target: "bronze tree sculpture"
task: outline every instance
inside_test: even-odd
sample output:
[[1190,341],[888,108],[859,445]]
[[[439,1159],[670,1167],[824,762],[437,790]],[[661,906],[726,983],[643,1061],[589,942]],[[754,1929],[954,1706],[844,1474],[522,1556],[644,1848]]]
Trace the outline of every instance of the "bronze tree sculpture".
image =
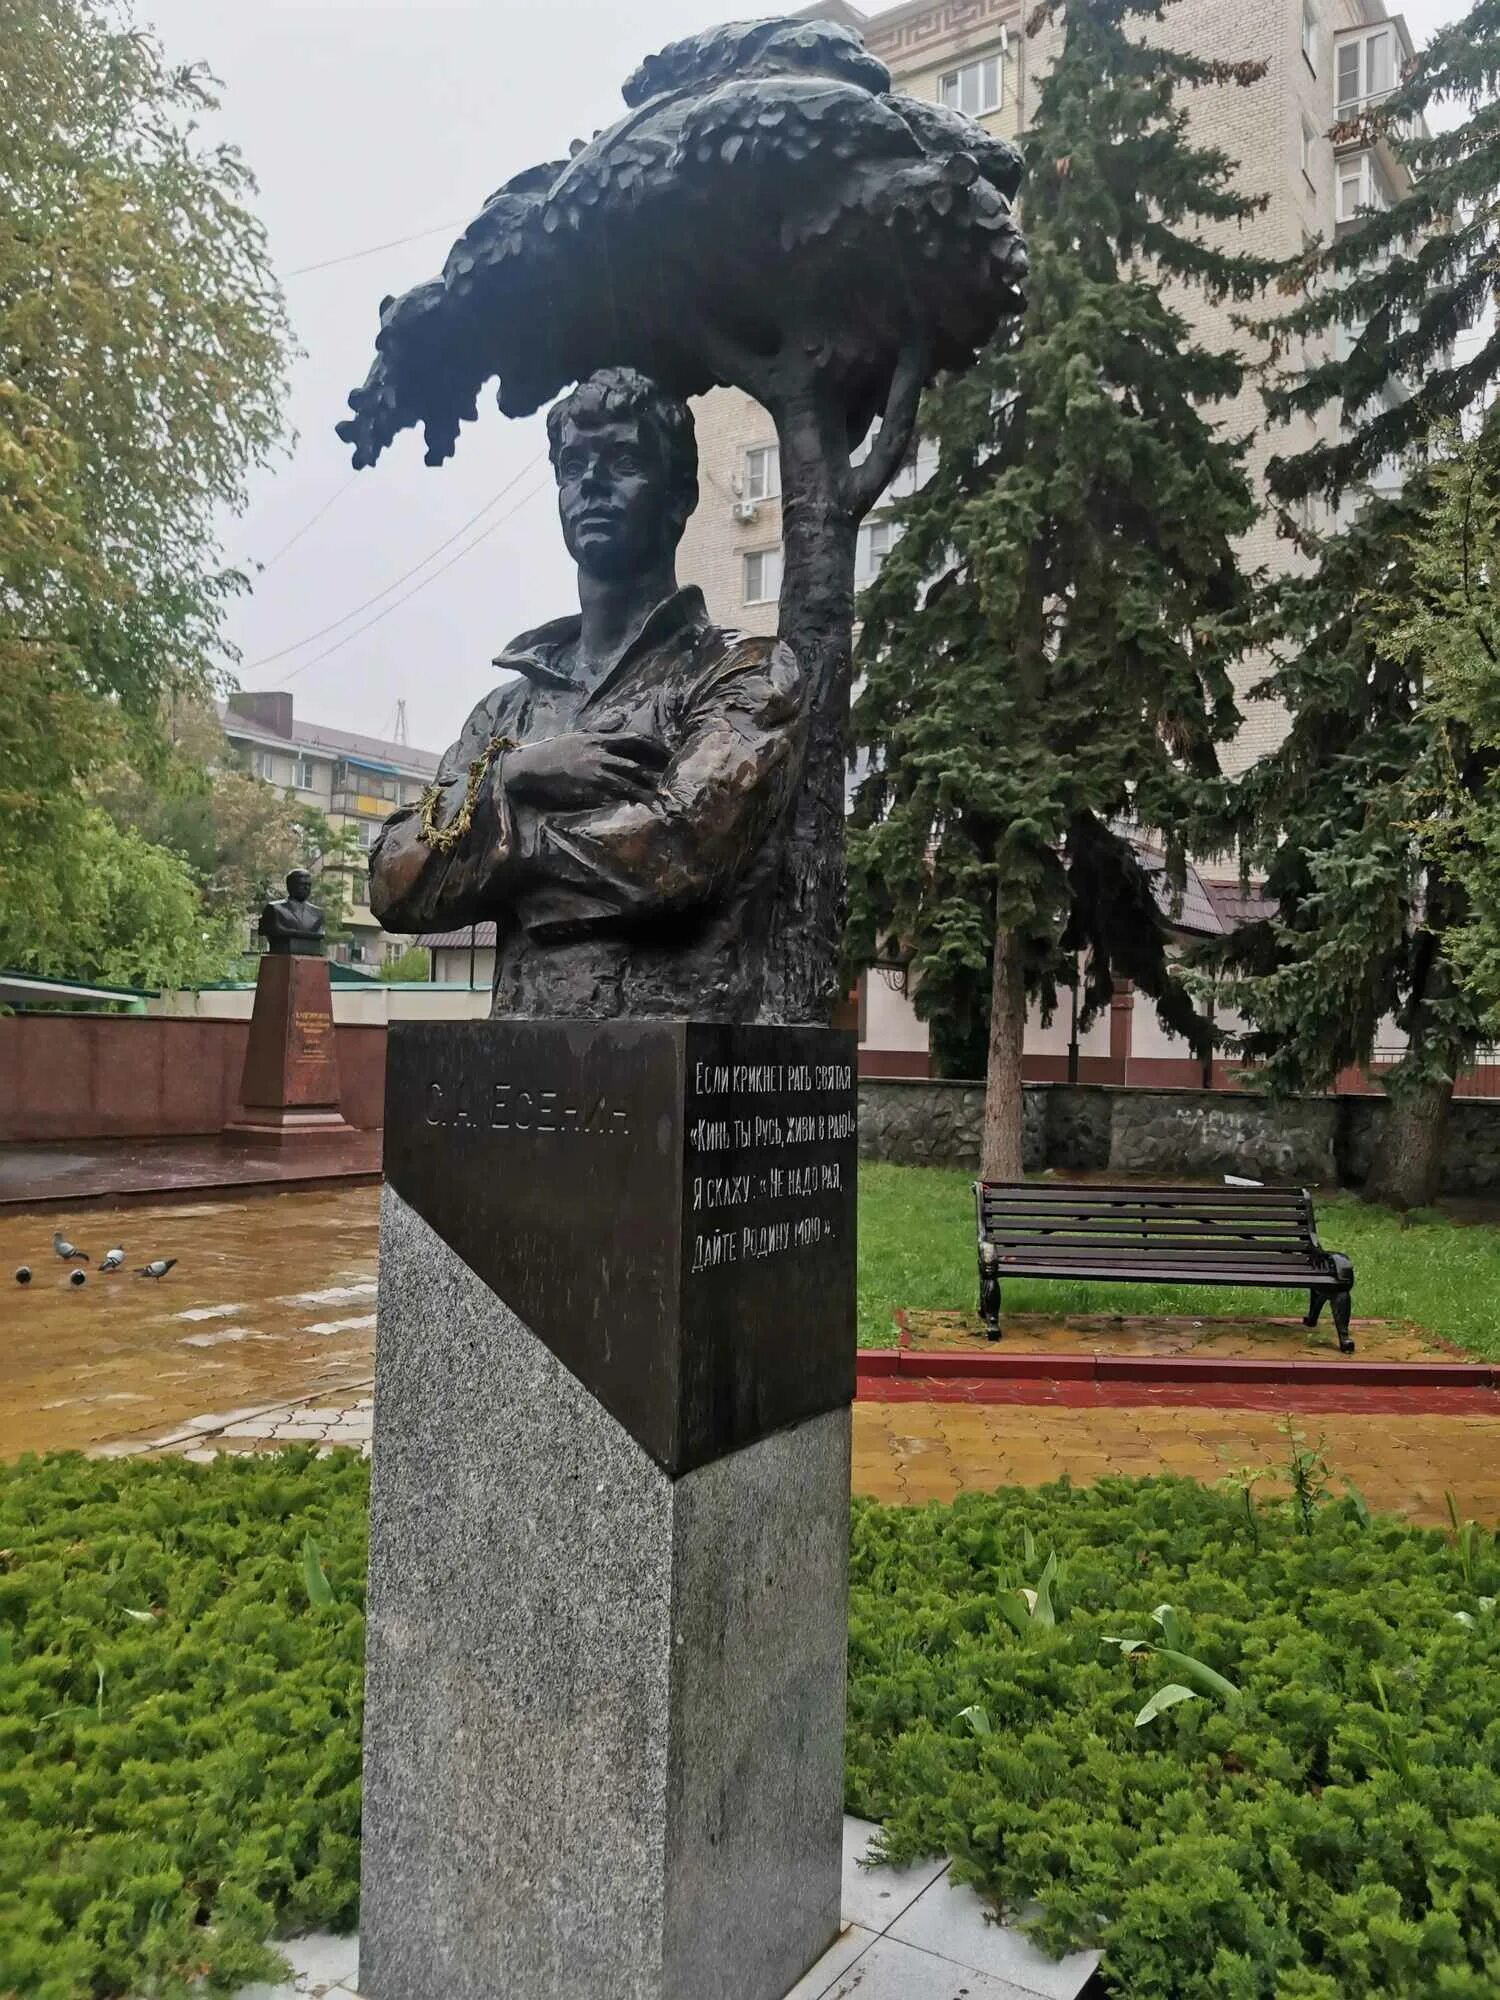
[[[785,537],[779,636],[795,651],[812,692],[806,764],[785,832],[766,1019],[826,1021],[835,993],[843,903],[844,763],[857,528],[908,452],[921,390],[939,369],[963,368],[1018,305],[1025,258],[1009,206],[1021,173],[1017,151],[959,113],[891,91],[889,74],[849,29],[823,22],[774,20],[728,25],[677,43],[644,62],[623,88],[628,115],[565,160],[527,170],[495,193],[449,254],[441,277],[382,304],[375,362],[338,430],[368,466],[404,427],[423,426],[430,465],[444,462],[492,376],[504,414],[525,416],[572,382],[610,364],[636,368],[678,397],[732,384],[758,399],[776,421]],[[851,456],[878,419],[878,435],[859,464]]]

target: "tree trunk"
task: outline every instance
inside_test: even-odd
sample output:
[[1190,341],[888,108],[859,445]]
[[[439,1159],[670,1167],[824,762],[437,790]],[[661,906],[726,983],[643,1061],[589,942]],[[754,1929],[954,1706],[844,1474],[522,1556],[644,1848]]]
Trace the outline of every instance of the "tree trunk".
[[762,1021],[828,1024],[836,1001],[846,908],[845,793],[857,515],[839,488],[842,417],[807,397],[778,412],[782,473],[784,551],[779,634],[796,656],[809,685],[809,721],[803,776],[789,820],[769,953],[766,987],[757,1017]]
[[776,422],[780,450],[783,534],[779,635],[795,654],[808,681],[808,732],[801,783],[786,825],[777,900],[770,931],[767,970],[756,1018],[763,1023],[829,1023],[838,997],[847,901],[845,857],[846,782],[856,545],[859,522],[898,468],[913,435],[921,389],[928,373],[925,349],[915,345],[898,357],[877,439],[860,469],[850,467],[848,408],[820,373],[815,351],[786,354],[766,370],[738,369],[726,378],[752,384]]
[[1026,1013],[1024,962],[1019,940],[1001,925],[996,927],[980,1175],[986,1180],[1015,1181],[1022,1177],[1024,1106],[1022,1062]]
[[1453,1086],[1451,1077],[1412,1085],[1391,1095],[1368,1181],[1362,1191],[1362,1199],[1402,1210],[1430,1206],[1436,1196]]

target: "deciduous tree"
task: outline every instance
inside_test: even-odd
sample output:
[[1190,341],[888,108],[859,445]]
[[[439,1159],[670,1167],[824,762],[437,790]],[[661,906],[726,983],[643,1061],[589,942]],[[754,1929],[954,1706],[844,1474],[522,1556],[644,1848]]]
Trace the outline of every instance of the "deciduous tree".
[[[247,206],[252,182],[236,152],[206,140],[197,122],[216,102],[206,73],[169,65],[155,41],[105,0],[0,0],[6,83],[0,162],[0,961],[57,973],[79,969],[96,950],[96,939],[35,921],[37,910],[81,911],[78,882],[102,855],[107,837],[86,802],[85,783],[124,759],[148,774],[164,752],[158,718],[170,690],[207,687],[226,600],[241,581],[223,566],[215,534],[224,509],[241,503],[246,468],[269,453],[277,437],[288,332],[260,227]],[[128,938],[117,938],[107,954],[122,978],[168,976],[172,954],[164,923],[169,898],[157,908],[151,940],[132,961]],[[180,962],[190,968],[201,952],[201,916],[181,903]],[[146,846],[126,836],[112,846],[113,866]]]

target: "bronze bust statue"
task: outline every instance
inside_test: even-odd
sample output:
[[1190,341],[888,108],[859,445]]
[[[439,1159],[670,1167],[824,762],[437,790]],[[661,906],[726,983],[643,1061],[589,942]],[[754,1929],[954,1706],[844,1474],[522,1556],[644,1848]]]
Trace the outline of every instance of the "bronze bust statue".
[[283,901],[267,903],[262,912],[258,929],[267,940],[269,953],[321,956],[324,948],[324,911],[309,900],[312,887],[312,876],[305,870],[293,870],[286,878],[287,897]]
[[549,412],[548,433],[564,539],[578,569],[580,613],[520,634],[493,663],[512,677],[477,704],[420,806],[393,814],[371,856],[371,909],[387,930],[423,934],[493,918],[497,927],[493,1016],[596,1019],[661,1016],[744,1022],[758,1017],[787,808],[801,773],[807,724],[804,674],[786,645],[713,626],[698,588],[677,586],[675,552],[697,495],[697,450],[690,411],[634,370],[597,372]]

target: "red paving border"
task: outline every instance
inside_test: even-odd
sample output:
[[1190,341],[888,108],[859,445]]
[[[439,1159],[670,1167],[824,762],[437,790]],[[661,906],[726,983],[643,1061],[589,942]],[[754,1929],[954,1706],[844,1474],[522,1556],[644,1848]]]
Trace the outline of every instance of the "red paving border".
[[1209,1384],[1244,1388],[1257,1384],[1324,1386],[1343,1392],[1378,1388],[1492,1390],[1500,1386],[1500,1370],[1486,1363],[1361,1361],[1356,1358],[1328,1359],[1214,1357],[923,1350],[900,1348],[860,1350],[857,1364],[861,1379],[958,1379],[971,1382],[1073,1382],[1175,1384],[1195,1390]]
[[1281,1381],[1052,1379],[1034,1375],[1007,1378],[866,1371],[861,1365],[857,1389],[858,1400],[889,1403],[928,1402],[986,1405],[1041,1405],[1076,1408],[1189,1406],[1279,1412],[1500,1417],[1500,1400],[1487,1382],[1461,1386],[1413,1383],[1406,1385],[1340,1384],[1302,1378]]

